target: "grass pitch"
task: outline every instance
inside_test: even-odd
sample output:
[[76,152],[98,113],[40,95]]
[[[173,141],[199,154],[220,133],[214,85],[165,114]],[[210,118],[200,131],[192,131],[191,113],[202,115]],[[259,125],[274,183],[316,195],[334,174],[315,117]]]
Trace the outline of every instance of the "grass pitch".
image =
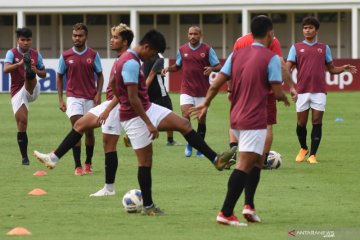
[[[31,155],[33,150],[48,152],[57,147],[71,127],[66,115],[58,110],[57,94],[42,94],[37,101],[30,105],[28,130],[30,166],[21,166],[21,159],[16,139],[16,125],[10,104],[10,95],[0,94],[1,119],[0,132],[0,178],[1,186],[0,209],[0,239],[85,239],[89,240],[124,239],[197,239],[313,239],[324,239],[320,231],[332,231],[335,239],[357,239],[360,234],[359,202],[360,196],[358,184],[360,166],[358,152],[360,141],[360,112],[359,101],[360,93],[356,92],[347,93],[329,93],[327,98],[328,102],[323,124],[323,137],[318,153],[319,164],[314,166],[305,163],[296,164],[294,160],[299,148],[295,132],[296,116],[293,103],[289,109],[278,103],[278,123],[274,128],[274,137],[273,149],[281,153],[283,161],[279,170],[263,171],[255,202],[258,213],[263,220],[262,224],[251,224],[246,228],[219,226],[214,219],[224,200],[228,178],[231,171],[217,172],[206,158],[184,157],[183,147],[167,147],[165,133],[154,143],[153,196],[155,203],[166,211],[166,217],[147,217],[136,214],[128,214],[124,212],[121,202],[123,194],[130,189],[138,188],[135,154],[120,141],[118,145],[119,166],[116,179],[116,197],[89,198],[89,194],[94,193],[104,185],[104,157],[102,146],[101,129],[96,130],[96,143],[93,160],[94,174],[90,176],[75,177],[71,151],[62,159],[54,170],[47,170]],[[217,151],[222,151],[228,147],[227,131],[229,126],[228,105],[225,94],[220,94],[213,102],[208,117],[206,141]],[[25,227],[33,234],[29,236],[7,236],[6,232],[18,226]],[[26,194],[35,188],[41,188],[49,193],[43,196],[30,196]],[[241,212],[243,201],[243,194],[236,207],[236,215],[242,220]],[[171,94],[175,110],[179,113],[179,95]],[[38,170],[45,170],[49,176],[37,177],[31,175]],[[178,142],[185,143],[181,135],[175,133],[175,138]],[[294,229],[297,234],[295,238],[287,233]],[[342,118],[343,122],[336,122],[335,118]],[[308,140],[312,130],[308,127]],[[83,146],[82,156],[84,160],[85,152]]]

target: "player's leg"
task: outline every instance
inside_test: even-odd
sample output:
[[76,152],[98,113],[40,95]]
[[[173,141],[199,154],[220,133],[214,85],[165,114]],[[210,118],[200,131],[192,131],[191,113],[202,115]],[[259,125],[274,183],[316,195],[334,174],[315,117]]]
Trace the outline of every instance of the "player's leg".
[[[233,130],[229,128],[228,134],[229,136],[229,145],[230,149],[234,147],[238,148],[238,140],[234,135],[232,131]],[[237,153],[235,152],[231,158],[229,162],[230,163],[226,165],[224,169],[230,170],[228,169],[230,169],[232,165],[236,164],[237,157]]]
[[[74,163],[75,163],[75,175],[77,176],[81,176],[83,175],[83,171],[81,161],[81,137],[80,140],[72,147]],[[75,124],[82,116],[83,115],[74,115],[70,117],[70,121],[72,125],[72,129],[73,128]]]
[[21,155],[22,155],[22,164],[25,165],[29,165],[29,161],[27,152],[28,142],[27,131],[28,115],[28,111],[25,105],[26,104],[22,104],[15,114],[15,116],[17,127],[18,132],[17,135],[17,140]]
[[[204,139],[205,139],[206,133],[206,114],[204,114],[200,119],[199,117],[198,122],[197,133]],[[195,106],[201,104],[204,100],[206,98],[202,97],[194,97],[194,104]],[[204,155],[199,151],[197,151],[196,154],[197,157],[203,157]]]
[[[191,125],[191,121],[189,109],[195,105],[195,100],[193,97],[186,94],[181,94],[180,97],[180,106],[182,114],[182,117],[186,118],[189,122]],[[192,153],[192,147],[188,142],[185,147],[184,153],[186,157],[191,157]]]
[[94,131],[93,129],[90,129],[85,132],[85,137],[86,155],[86,159],[85,163],[84,172],[86,174],[91,174],[92,172],[92,160],[94,149],[95,140]]
[[[179,116],[173,112],[168,113],[160,122],[157,127],[159,131],[166,131],[171,130],[180,132],[184,137],[187,141],[189,145],[190,145],[205,155],[214,165],[217,169],[221,171],[225,166],[228,162],[233,154],[237,150],[234,148],[229,150],[220,155],[219,155],[209,147],[202,137],[196,132],[192,128],[189,121],[184,118]],[[161,110],[157,110],[158,113]]]
[[312,122],[311,143],[310,156],[307,160],[308,162],[313,164],[317,162],[316,155],[322,136],[322,121],[325,109],[326,101],[326,95],[322,93],[311,94],[311,102],[312,118]]
[[304,161],[304,159],[308,152],[308,147],[306,142],[307,134],[307,130],[306,126],[307,124],[310,106],[310,93],[307,93],[303,94],[298,94],[298,98],[296,103],[297,119],[297,124],[296,131],[299,143],[300,143],[300,147],[301,147],[298,154],[297,155],[295,160],[299,163]]
[[238,225],[238,221],[232,220],[235,216],[234,211],[235,206],[243,190],[256,163],[260,161],[260,157],[263,152],[264,145],[266,136],[266,129],[262,129],[258,130],[247,130],[243,131],[237,130],[233,131],[239,140],[239,146],[240,152],[239,157],[239,161],[237,161],[236,166],[231,175],[228,182],[228,189],[224,203],[220,213],[219,213],[217,217],[217,221],[222,224],[233,225]]

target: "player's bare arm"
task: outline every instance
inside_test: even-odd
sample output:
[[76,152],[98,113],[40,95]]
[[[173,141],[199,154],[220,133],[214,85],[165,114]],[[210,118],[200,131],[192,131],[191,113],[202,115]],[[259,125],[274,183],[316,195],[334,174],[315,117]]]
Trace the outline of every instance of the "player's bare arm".
[[194,107],[190,108],[190,113],[193,118],[202,118],[207,112],[208,107],[210,106],[211,102],[216,95],[223,84],[228,81],[228,77],[225,75],[219,72],[213,82],[210,86],[207,92],[204,102]]
[[146,86],[149,87],[155,78],[156,74],[156,72],[155,72],[152,70],[151,70],[146,80]]
[[282,72],[282,76],[283,80],[288,87],[289,87],[289,91],[292,99],[295,103],[297,99],[297,92],[294,85],[290,71],[289,71],[283,58],[281,57],[280,57]]
[[175,64],[172,65],[163,69],[162,72],[163,75],[167,73],[168,72],[176,72],[180,70],[181,68],[182,67]]
[[156,127],[152,124],[145,111],[138,96],[138,86],[136,85],[128,85],[127,88],[128,95],[129,101],[133,109],[140,117],[145,123],[150,133],[151,138],[154,139],[158,138],[159,137],[159,133]]
[[271,84],[271,87],[275,97],[278,101],[283,101],[285,106],[290,106],[290,102],[289,102],[287,97],[284,93],[282,89],[282,88],[281,84],[277,83],[279,84]]
[[19,67],[24,65],[24,63],[23,58],[20,62],[12,64],[7,62],[4,65],[4,73],[8,73],[12,72],[17,69],[19,68]]
[[36,66],[32,66],[32,69],[36,74],[38,76],[41,78],[45,78],[46,76],[46,70],[44,66],[42,69],[38,69]]
[[63,99],[63,75],[58,73],[57,75],[57,79],[56,82],[58,94],[59,104],[59,108],[62,112],[66,112],[66,104]]
[[94,105],[96,106],[100,104],[101,102],[101,97],[103,85],[104,80],[103,73],[101,72],[97,74],[97,92],[94,98]]
[[349,64],[338,67],[334,66],[334,64],[332,63],[330,64],[328,64],[327,67],[328,71],[332,74],[338,74],[344,72],[352,72],[350,73],[355,74],[357,73],[357,69],[356,66],[354,66]]
[[202,73],[206,76],[208,76],[212,73],[210,72],[219,72],[222,66],[220,65],[222,64],[219,64],[215,66],[210,67],[212,66],[208,66],[204,67],[204,72]]

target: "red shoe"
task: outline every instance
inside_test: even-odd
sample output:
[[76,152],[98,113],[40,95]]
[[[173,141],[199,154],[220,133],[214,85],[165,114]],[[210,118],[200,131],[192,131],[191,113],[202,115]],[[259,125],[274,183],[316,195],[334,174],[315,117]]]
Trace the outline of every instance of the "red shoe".
[[239,222],[238,218],[233,214],[232,215],[228,217],[224,216],[222,212],[220,211],[217,216],[216,219],[216,221],[220,224],[234,226],[248,226],[246,225],[248,224]]
[[92,169],[92,165],[90,164],[85,164],[84,170],[84,174],[92,174],[93,173]]
[[248,222],[258,223],[262,222],[261,221],[260,217],[256,214],[256,210],[250,207],[252,206],[249,205],[244,205],[242,213],[244,217]]
[[77,167],[75,170],[75,174],[74,172],[75,176],[82,176],[83,175],[83,171],[82,167]]

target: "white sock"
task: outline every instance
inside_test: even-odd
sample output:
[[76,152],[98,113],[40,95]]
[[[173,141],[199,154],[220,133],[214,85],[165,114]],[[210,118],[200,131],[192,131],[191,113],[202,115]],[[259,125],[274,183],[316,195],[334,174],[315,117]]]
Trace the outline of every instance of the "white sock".
[[51,161],[52,161],[56,163],[58,163],[56,162],[60,159],[54,154],[56,153],[52,152],[51,151],[50,156]]
[[111,192],[114,191],[114,184],[105,184],[105,188]]

